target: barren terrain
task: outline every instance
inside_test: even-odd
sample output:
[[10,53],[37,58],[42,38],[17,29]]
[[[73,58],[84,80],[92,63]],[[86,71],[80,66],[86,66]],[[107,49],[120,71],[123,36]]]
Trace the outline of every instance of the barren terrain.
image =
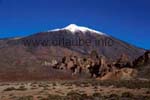
[[150,100],[150,81],[142,81],[138,80],[128,81],[106,81],[88,80],[78,80],[74,81],[46,81],[18,82],[6,82],[0,83],[0,100],[108,100],[112,99],[116,100],[117,99],[132,100],[136,99],[137,100]]

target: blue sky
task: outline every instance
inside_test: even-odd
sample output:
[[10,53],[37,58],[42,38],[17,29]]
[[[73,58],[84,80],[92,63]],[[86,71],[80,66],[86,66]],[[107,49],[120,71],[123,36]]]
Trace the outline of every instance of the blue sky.
[[83,26],[89,27],[108,34],[125,41],[129,43],[133,44],[139,47],[150,49],[150,13],[150,0],[0,0],[0,38],[9,37],[22,36],[26,36],[37,32],[49,30],[51,29],[64,27],[72,23]]

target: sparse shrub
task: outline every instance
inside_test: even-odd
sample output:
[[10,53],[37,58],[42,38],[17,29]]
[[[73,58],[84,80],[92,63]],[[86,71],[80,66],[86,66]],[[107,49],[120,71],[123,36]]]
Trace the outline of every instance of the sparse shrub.
[[18,98],[18,100],[34,100],[33,97],[34,96],[25,96]]
[[17,90],[21,91],[28,90],[23,86],[18,87],[20,88],[9,87],[3,90],[6,91],[10,91]]
[[68,93],[67,96],[68,100],[83,100],[83,99],[82,95],[74,91],[72,91]]
[[9,96],[13,96],[15,94],[9,94]]
[[15,90],[24,91],[28,89],[24,87],[26,86],[21,86],[17,89]]
[[63,100],[63,97],[58,95],[51,95],[49,94],[46,100]]
[[12,100],[16,100],[17,96],[14,96],[14,94],[11,98]]
[[3,90],[6,91],[12,91],[17,89],[13,87],[9,87]]
[[84,98],[88,98],[87,93],[86,95],[85,93],[81,95],[83,99]]
[[83,87],[89,87],[91,85],[87,84],[84,84]]
[[56,86],[56,83],[55,82],[51,85]]
[[73,89],[73,87],[69,87],[66,89]]
[[150,90],[149,90],[145,92],[147,93],[145,94],[150,94]]
[[34,84],[30,85],[35,88],[37,86]]
[[101,97],[103,96],[99,93],[94,93],[93,96],[96,97]]
[[39,84],[39,87],[44,87],[42,88],[49,87],[49,85],[45,84]]
[[111,100],[120,100],[120,96],[119,96],[116,94],[111,94],[107,97]]
[[34,90],[39,88],[32,87],[31,90]]
[[122,92],[122,97],[132,98],[134,95],[132,93],[128,92],[124,92],[123,94]]
[[44,97],[40,96],[36,97],[39,99],[37,100],[46,100]]
[[150,100],[150,96],[144,96],[144,99],[146,100]]

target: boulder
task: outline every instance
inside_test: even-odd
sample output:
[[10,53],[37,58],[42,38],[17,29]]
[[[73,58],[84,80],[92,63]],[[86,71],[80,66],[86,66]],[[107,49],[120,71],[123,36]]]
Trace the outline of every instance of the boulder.
[[123,69],[118,69],[111,72],[105,73],[107,74],[101,77],[96,78],[99,80],[129,80],[134,79],[137,75],[138,71],[137,73],[137,70],[130,68],[121,68]]

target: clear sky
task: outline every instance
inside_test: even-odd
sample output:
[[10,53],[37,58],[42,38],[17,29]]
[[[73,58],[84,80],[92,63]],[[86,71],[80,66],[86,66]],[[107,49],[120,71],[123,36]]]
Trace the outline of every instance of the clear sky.
[[132,44],[133,44],[139,47],[150,49],[150,0],[0,0],[0,38],[9,37],[22,36],[26,36],[37,32],[44,31],[52,29],[64,27],[72,23],[79,25],[84,26],[98,30],[108,34]]

